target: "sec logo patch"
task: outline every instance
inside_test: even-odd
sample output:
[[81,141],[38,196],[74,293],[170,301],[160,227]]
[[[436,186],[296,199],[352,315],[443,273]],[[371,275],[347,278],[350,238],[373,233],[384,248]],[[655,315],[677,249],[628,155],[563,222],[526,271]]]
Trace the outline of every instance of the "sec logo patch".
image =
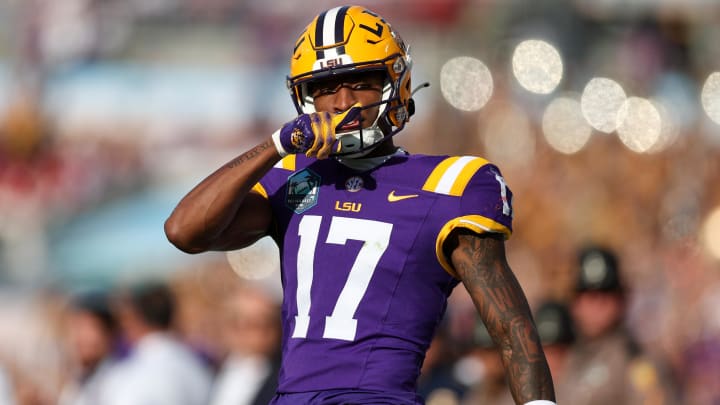
[[345,183],[345,187],[347,191],[354,192],[360,191],[363,187],[364,186],[364,182],[361,177],[357,176],[353,176],[353,177],[348,178]]

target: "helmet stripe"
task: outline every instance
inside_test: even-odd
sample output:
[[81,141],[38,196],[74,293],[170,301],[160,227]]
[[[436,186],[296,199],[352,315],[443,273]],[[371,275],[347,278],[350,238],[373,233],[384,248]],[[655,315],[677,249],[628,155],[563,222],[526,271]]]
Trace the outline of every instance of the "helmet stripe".
[[344,45],[340,46],[336,48],[323,50],[321,48],[344,42],[344,27],[345,17],[350,6],[340,6],[322,12],[317,18],[315,29],[315,36],[316,58],[319,60],[327,58],[336,58],[341,54],[345,54],[345,49]]
[[323,40],[324,22],[327,11],[326,11],[318,15],[315,30],[315,46],[317,50],[316,53],[317,53],[316,58],[319,59],[325,59],[324,52],[318,48],[322,48],[324,43]]
[[328,10],[325,15],[322,33],[323,35],[322,42],[324,46],[329,46],[334,44],[338,42],[336,39],[335,30],[337,13],[341,7],[335,7],[335,8]]
[[[335,43],[341,43],[345,41],[344,34],[345,17],[349,6],[344,6],[340,8],[337,14],[335,24]],[[344,45],[337,49],[337,54],[345,54],[345,49]]]

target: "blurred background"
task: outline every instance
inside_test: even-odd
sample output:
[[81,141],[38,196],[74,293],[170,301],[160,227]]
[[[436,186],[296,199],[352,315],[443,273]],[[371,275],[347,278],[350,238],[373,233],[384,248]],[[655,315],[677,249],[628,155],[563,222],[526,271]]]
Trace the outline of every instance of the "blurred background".
[[[720,396],[687,393],[698,385],[694,375],[720,375],[720,341],[720,48],[720,3],[714,0],[380,0],[356,2],[384,15],[412,49],[414,86],[428,81],[432,86],[415,94],[417,113],[395,141],[413,153],[481,155],[499,166],[514,195],[515,233],[507,244],[509,260],[534,308],[545,299],[568,301],[574,295],[578,250],[587,245],[603,245],[616,253],[628,291],[625,323],[642,348],[667,364],[679,387],[678,403],[718,403]],[[191,256],[175,250],[165,239],[162,224],[180,198],[202,178],[273,131],[296,114],[284,82],[295,38],[319,11],[342,3],[328,0],[306,0],[301,3],[276,0],[3,0],[0,4],[0,365],[6,369],[8,389],[19,403],[54,403],[66,375],[68,356],[62,337],[67,303],[77,292],[93,289],[109,290],[149,277],[171,284],[180,305],[177,327],[183,339],[211,359],[222,357],[223,300],[239,285],[259,283],[276,300],[279,280],[274,244],[265,240],[249,251]],[[463,291],[455,291],[448,311],[450,335],[466,335],[469,301]]]

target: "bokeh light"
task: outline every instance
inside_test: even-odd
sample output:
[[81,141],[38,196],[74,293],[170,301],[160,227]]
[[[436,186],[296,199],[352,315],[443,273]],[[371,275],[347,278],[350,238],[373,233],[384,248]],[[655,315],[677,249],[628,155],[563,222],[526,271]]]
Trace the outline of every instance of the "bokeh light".
[[585,146],[592,134],[592,129],[583,117],[579,100],[566,96],[554,99],[548,106],[543,114],[542,123],[543,135],[550,146],[557,151],[566,154],[572,154],[577,152]]
[[516,48],[513,54],[512,61],[513,72],[520,85],[531,92],[541,94],[548,94],[554,91],[563,78],[563,63],[559,52],[554,46],[544,41],[538,40],[527,40],[520,43]]
[[701,94],[701,99],[702,105],[708,117],[716,123],[720,125],[720,72],[714,72],[707,78],[703,86]]
[[478,59],[465,56],[460,56],[449,60],[443,66],[440,73],[440,77],[441,91],[446,101],[454,107],[464,111],[477,111],[487,104],[493,92],[493,80],[490,71],[484,63]]
[[679,134],[679,125],[677,115],[672,113],[667,105],[661,100],[650,100],[658,111],[661,122],[661,129],[657,141],[645,152],[650,153],[660,153],[673,145],[678,138]]
[[703,224],[702,239],[703,245],[707,252],[715,259],[720,260],[720,207],[716,207],[709,215]]
[[[393,141],[415,156],[480,155],[498,166],[513,193],[514,232],[506,253],[532,309],[549,297],[565,302],[575,294],[578,248],[592,244],[609,248],[617,255],[629,297],[622,325],[643,353],[653,353],[653,383],[669,391],[647,390],[656,398],[668,398],[672,403],[706,404],[720,396],[720,362],[713,359],[720,336],[720,109],[720,0],[572,0],[554,3],[538,1],[362,1],[393,24],[395,39],[413,49],[410,92],[429,81],[431,88],[413,94],[415,115]],[[64,381],[73,389],[92,378],[74,379],[80,368],[66,341],[63,309],[77,290],[113,288],[143,278],[166,281],[177,291],[180,312],[173,335],[201,350],[218,373],[228,351],[225,332],[234,332],[223,303],[241,287],[281,288],[277,245],[267,237],[244,250],[189,255],[173,247],[163,233],[163,223],[183,196],[202,179],[257,145],[298,114],[285,86],[292,51],[313,16],[332,6],[330,1],[64,0],[0,1],[0,86],[0,403],[56,403]],[[471,342],[477,312],[465,288],[455,288],[440,328],[447,342]],[[470,344],[451,348],[441,365],[463,370],[462,384],[482,383],[483,369]],[[373,25],[353,31],[365,49],[384,50]],[[317,255],[324,246],[331,215],[368,215],[365,203],[360,213],[332,211],[322,220]],[[474,400],[439,391],[425,402]],[[318,338],[328,311],[319,311],[309,334]],[[21,398],[5,402],[3,381],[9,381]],[[591,395],[589,386],[575,386],[566,398]],[[368,187],[383,187],[382,179],[372,175]],[[284,188],[267,190],[283,199]],[[363,241],[349,241],[346,247],[356,249]],[[331,307],[337,295],[321,298]],[[307,61],[320,56],[302,52]]]
[[658,142],[662,129],[662,123],[660,115],[657,109],[653,103],[646,99],[637,97],[630,97],[623,104],[618,113],[618,125],[617,130],[618,136],[624,145],[634,152],[641,153],[646,152]]
[[606,133],[612,132],[617,129],[618,121],[618,112],[623,105],[627,97],[625,92],[621,85],[609,78],[592,78],[585,87],[581,96],[581,107],[583,115],[591,126],[599,131]]
[[534,156],[536,143],[529,118],[522,110],[512,104],[504,104],[484,121],[481,131],[482,140],[488,158],[493,162],[505,166],[525,166],[532,162]]
[[226,252],[226,256],[227,260],[234,272],[243,279],[252,280],[260,280],[268,277],[280,268],[280,265],[277,246],[270,237],[264,237],[251,246],[238,250]]

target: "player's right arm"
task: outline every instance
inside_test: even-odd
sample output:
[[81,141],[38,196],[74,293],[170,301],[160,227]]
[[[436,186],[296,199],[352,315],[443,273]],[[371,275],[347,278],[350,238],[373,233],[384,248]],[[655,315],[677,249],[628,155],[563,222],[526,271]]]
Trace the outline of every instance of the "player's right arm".
[[267,234],[272,220],[272,211],[269,201],[257,192],[252,191],[252,187],[286,154],[305,153],[308,157],[327,158],[338,144],[335,136],[336,130],[349,121],[357,118],[360,108],[353,108],[334,116],[326,112],[303,114],[289,122],[265,141],[229,162],[206,178],[194,188],[181,200],[165,223],[165,235],[177,248],[188,253],[198,253],[213,250],[235,250],[249,245]]
[[267,234],[273,216],[268,199],[250,190],[281,158],[271,138],[267,140],[232,160],[207,177],[182,198],[165,223],[165,232],[169,241],[179,249],[188,253],[197,253],[213,250],[234,250],[248,245]]

